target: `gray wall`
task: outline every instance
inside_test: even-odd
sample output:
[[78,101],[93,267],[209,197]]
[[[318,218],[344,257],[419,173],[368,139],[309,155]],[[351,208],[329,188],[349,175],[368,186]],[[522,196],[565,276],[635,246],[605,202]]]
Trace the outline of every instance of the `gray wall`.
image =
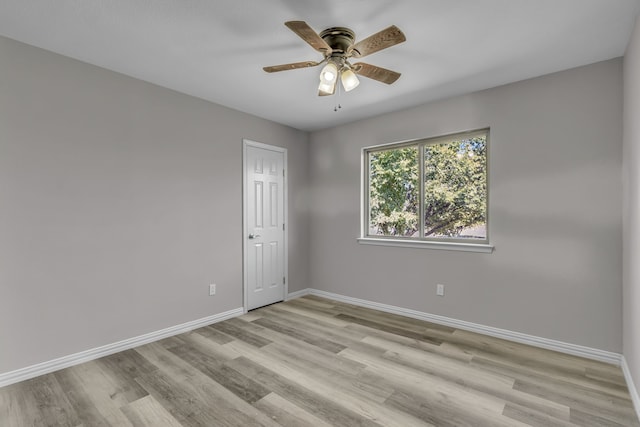
[[[230,310],[242,306],[242,218],[241,203],[242,137],[289,149],[290,207],[290,292],[308,287],[308,240],[307,189],[308,134],[0,37],[0,373],[27,366]],[[217,296],[208,297],[208,283],[217,282]]]
[[[622,59],[616,59],[441,101],[311,134],[310,160],[313,201],[311,217],[311,286],[322,290],[615,352],[622,351],[622,198],[621,183],[622,141]],[[361,147],[410,139],[427,137],[490,126],[490,239],[496,250],[490,254],[358,245]],[[436,282],[446,285],[446,297],[435,297]]]
[[623,165],[624,179],[624,294],[623,314],[624,355],[635,383],[636,387],[640,387],[640,17],[638,17],[624,60],[624,161]]

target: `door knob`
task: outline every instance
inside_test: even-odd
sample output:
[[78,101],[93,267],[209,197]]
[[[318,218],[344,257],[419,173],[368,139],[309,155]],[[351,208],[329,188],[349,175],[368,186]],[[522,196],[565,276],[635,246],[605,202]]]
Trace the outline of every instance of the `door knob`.
[[252,233],[253,234],[249,234],[248,238],[250,239],[254,239],[255,238],[260,237],[260,235],[255,235]]

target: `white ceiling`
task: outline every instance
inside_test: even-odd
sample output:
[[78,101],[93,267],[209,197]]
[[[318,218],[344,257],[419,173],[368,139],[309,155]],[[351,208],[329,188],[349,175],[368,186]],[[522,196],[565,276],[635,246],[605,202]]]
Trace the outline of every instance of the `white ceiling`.
[[[299,129],[316,130],[420,104],[432,100],[478,90],[616,57],[623,55],[640,7],[639,0],[242,0],[0,0],[0,31],[1,35]],[[261,70],[263,66],[308,60],[319,60],[323,57],[282,24],[289,20],[304,20],[318,32],[328,27],[343,26],[351,28],[360,40],[393,24],[401,28],[407,38],[407,42],[366,57],[363,61],[403,73],[400,79],[391,86],[361,77],[360,87],[339,97],[317,97],[319,67],[268,74]],[[343,107],[334,112],[336,101]]]

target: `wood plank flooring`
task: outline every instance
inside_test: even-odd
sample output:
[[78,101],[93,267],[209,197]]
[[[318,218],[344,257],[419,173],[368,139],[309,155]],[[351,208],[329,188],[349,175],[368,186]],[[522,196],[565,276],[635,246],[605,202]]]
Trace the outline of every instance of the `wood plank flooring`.
[[622,373],[618,367],[416,320],[311,296],[258,309],[246,315],[0,389],[0,427],[70,426],[74,427],[113,426],[399,426],[639,426]]

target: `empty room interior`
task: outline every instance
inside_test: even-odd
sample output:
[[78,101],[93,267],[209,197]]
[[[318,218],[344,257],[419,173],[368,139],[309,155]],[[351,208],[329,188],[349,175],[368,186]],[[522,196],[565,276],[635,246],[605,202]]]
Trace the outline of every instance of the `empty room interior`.
[[281,1],[141,1],[8,0],[0,2],[0,426],[640,426],[640,0]]

